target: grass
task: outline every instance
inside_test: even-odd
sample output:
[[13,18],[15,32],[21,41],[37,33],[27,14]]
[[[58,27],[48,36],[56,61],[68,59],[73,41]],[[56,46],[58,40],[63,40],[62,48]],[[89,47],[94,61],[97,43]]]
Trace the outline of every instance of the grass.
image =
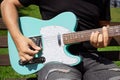
[[26,8],[24,7],[20,9],[19,10],[19,16],[29,16],[37,18],[41,18],[39,10],[40,9],[36,6],[32,5]]
[[[0,66],[0,80],[5,80],[9,78],[17,78],[15,79],[20,78],[33,78],[37,76],[35,74],[27,75],[21,75],[17,73],[13,70],[11,66]],[[32,5],[32,6],[27,7],[29,8],[23,8],[19,10],[20,17],[21,16],[29,16],[37,18],[41,18],[41,16],[39,14],[39,10],[37,6]],[[3,53],[7,54],[8,52],[8,48],[0,48],[0,54],[4,54]],[[7,31],[0,31],[0,36],[3,35],[7,35]]]
[[8,54],[8,48],[0,48],[0,54]]
[[113,47],[109,46],[105,48],[99,48],[98,51],[120,51],[120,46],[111,46]]
[[0,31],[0,36],[5,35],[7,35],[7,31]]
[[112,18],[111,17],[112,22],[120,22],[120,8],[111,8],[111,16]]
[[[8,78],[27,78],[36,77],[36,75],[34,74],[29,75],[25,76],[19,74],[14,71],[11,67],[12,66],[0,66],[0,80],[4,80]],[[39,11],[38,7],[34,6],[29,6],[31,7],[25,8],[23,8],[19,10],[20,17],[21,16],[30,16],[38,18],[41,18],[40,14],[39,16]],[[118,21],[116,22],[120,22],[120,17],[119,12],[120,14],[120,9],[118,8],[111,8],[112,21],[114,22]],[[101,51],[105,51],[106,49],[106,51],[113,50],[111,51],[115,50],[113,51],[120,50],[120,46],[118,47],[115,46],[113,47],[100,48],[97,50]],[[0,49],[0,54],[3,53],[7,54],[8,53],[8,49]],[[7,35],[7,31],[3,32],[5,31],[0,31],[0,35]],[[115,64],[118,64],[116,65],[120,66],[120,62],[118,61],[116,61]],[[27,9],[29,8],[29,10]]]
[[20,78],[33,78],[37,76],[35,74],[29,75],[21,75],[15,72],[11,67],[12,66],[1,66],[0,69],[1,70],[0,73],[0,80],[4,80],[10,78],[15,78],[13,79],[17,78],[15,79]]

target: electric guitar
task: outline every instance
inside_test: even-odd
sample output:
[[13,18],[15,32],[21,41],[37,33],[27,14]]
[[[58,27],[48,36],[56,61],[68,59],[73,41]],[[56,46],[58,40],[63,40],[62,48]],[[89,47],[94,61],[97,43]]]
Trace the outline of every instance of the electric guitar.
[[[36,72],[43,68],[45,64],[49,63],[50,62],[59,62],[73,66],[79,64],[81,61],[81,57],[80,57],[73,55],[68,51],[67,51],[66,47],[70,44],[86,41],[88,41],[90,37],[90,34],[94,31],[100,31],[101,33],[101,28],[77,32],[74,31],[75,27],[77,24],[77,19],[75,15],[71,12],[64,12],[49,20],[42,20],[30,17],[20,17],[19,24],[21,32],[24,36],[28,37],[33,40],[36,44],[37,45],[42,47],[43,49],[35,55],[33,59],[28,62],[21,62],[18,52],[11,36],[9,32],[8,33],[8,44],[10,61],[11,65],[14,70],[20,74],[25,75],[31,74]],[[109,27],[109,36],[116,36],[120,35],[120,26]]]

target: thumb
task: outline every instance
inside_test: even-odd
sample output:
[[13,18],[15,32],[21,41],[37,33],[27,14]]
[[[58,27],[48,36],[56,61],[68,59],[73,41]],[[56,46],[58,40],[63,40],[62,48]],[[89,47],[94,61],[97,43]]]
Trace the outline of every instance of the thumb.
[[38,52],[41,48],[35,44],[31,39],[30,41],[30,45],[29,43],[31,49],[32,48],[34,50],[38,50]]

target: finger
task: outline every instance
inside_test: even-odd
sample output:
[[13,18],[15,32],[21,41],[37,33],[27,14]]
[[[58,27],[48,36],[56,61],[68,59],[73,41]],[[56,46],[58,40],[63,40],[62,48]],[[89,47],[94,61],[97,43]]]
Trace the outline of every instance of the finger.
[[93,31],[90,37],[90,42],[95,48],[96,46],[94,43],[94,35],[95,33]]
[[31,39],[30,41],[30,45],[34,50],[38,50],[38,52],[41,48],[36,45]]
[[19,54],[21,60],[23,61],[27,61],[33,58],[35,56],[28,55],[30,54],[26,53],[19,52],[20,56]]
[[33,56],[40,51],[36,50],[32,50],[29,48],[26,52],[27,54]]
[[27,61],[31,60],[31,59],[34,57],[26,53],[24,56],[24,57],[26,60]]
[[92,36],[92,41],[91,41],[93,46],[96,47],[97,45],[99,33],[97,30]]
[[102,34],[99,34],[98,39],[97,47],[100,48],[104,46],[103,43],[103,38]]
[[94,32],[92,32],[90,38],[90,43],[93,44],[94,34]]
[[97,45],[99,33],[97,30],[94,35],[93,41],[95,45],[96,43]]
[[111,26],[108,25],[105,27],[109,28]]
[[25,61],[28,60],[24,58],[24,56],[21,56],[20,59],[21,61]]
[[104,43],[103,41],[104,47],[108,45],[108,31],[107,27],[103,27],[102,32],[103,30],[103,37]]
[[20,60],[25,61],[27,60],[24,58],[24,54],[21,53],[23,52],[19,52],[19,54]]

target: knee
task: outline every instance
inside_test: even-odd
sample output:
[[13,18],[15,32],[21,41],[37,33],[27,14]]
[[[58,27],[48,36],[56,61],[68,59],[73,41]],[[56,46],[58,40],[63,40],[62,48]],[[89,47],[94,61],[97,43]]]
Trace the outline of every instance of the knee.
[[101,78],[99,77],[98,77],[96,73],[94,72],[90,72],[92,71],[88,72],[90,71],[86,72],[85,71],[83,78],[83,80],[102,80],[98,78]]
[[[81,73],[77,70],[70,66],[60,63],[50,63],[46,64],[38,73],[38,76],[39,80],[60,80],[62,77],[62,80],[65,80],[63,79],[67,80],[71,80],[75,79],[76,80],[80,80],[81,76]],[[76,79],[77,78],[79,79]]]
[[120,80],[120,76],[116,76],[109,79],[110,80]]

